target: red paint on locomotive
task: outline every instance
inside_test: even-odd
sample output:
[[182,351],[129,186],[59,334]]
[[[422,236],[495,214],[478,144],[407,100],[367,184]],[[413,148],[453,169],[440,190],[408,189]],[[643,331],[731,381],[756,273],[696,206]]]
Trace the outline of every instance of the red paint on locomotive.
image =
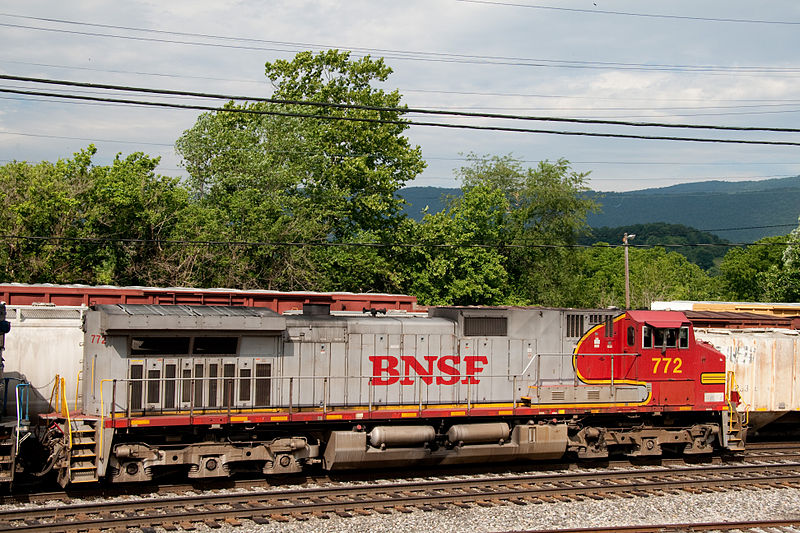
[[629,311],[611,321],[595,326],[582,337],[574,350],[573,363],[578,380],[586,384],[606,384],[630,385],[650,388],[646,400],[637,405],[669,410],[721,410],[727,407],[725,392],[726,375],[725,356],[710,345],[696,340],[691,323],[683,313],[671,311]]

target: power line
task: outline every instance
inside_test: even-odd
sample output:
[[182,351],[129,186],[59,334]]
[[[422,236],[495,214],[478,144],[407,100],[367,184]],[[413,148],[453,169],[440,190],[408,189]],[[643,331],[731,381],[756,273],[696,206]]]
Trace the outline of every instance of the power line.
[[0,79],[41,84],[131,92],[167,96],[177,96],[228,100],[241,100],[286,105],[306,106],[321,108],[348,109],[372,111],[457,117],[569,123],[583,124],[686,129],[703,129],[719,131],[753,131],[777,133],[800,133],[800,128],[757,127],[747,126],[727,126],[681,123],[640,122],[600,119],[588,119],[542,116],[515,115],[492,113],[481,113],[421,108],[374,106],[344,103],[320,102],[240,95],[231,95],[180,90],[174,90],[73,81],[0,74]]
[[[493,92],[444,90],[440,89],[415,89],[403,88],[404,94],[413,93],[515,98],[566,99],[625,101],[642,101],[651,103],[660,101],[677,102],[757,102],[752,104],[735,106],[676,107],[679,109],[705,109],[751,107],[765,107],[784,106],[800,104],[800,99],[742,99],[698,98],[671,98],[663,99],[648,97],[614,97],[593,95],[589,96],[583,95]],[[130,74],[138,76],[148,76],[178,79],[204,80],[256,84],[264,84],[265,80],[260,80],[237,78],[226,78],[157,72],[137,71],[114,69],[105,69],[71,65],[42,63],[0,59],[0,63],[35,66],[71,70],[80,70],[94,72],[103,72],[115,74]],[[672,107],[640,108],[641,109],[673,109]],[[632,109],[630,108],[598,108],[603,109]],[[587,109],[599,109],[597,108],[583,108]]]
[[106,98],[22,90],[0,89],[0,92],[18,94],[91,101],[109,102],[139,106],[236,113],[244,114],[277,116],[323,120],[416,126],[436,127],[454,129],[559,135],[564,136],[574,136],[644,140],[657,140],[687,142],[782,146],[800,146],[800,142],[733,139],[718,139],[690,137],[621,134],[574,131],[566,131],[496,126],[487,126],[406,120],[394,120],[347,116],[320,115],[316,114],[259,110],[239,108],[223,108],[208,106],[113,98]]
[[717,232],[734,231],[738,231],[758,229],[770,229],[784,227],[797,227],[798,223],[794,222],[795,223],[787,224],[768,225],[762,226],[741,227],[729,228],[705,229],[697,230],[704,232]]
[[[602,69],[681,72],[686,73],[727,74],[800,74],[800,68],[794,67],[734,66],[659,64],[589,61],[557,60],[538,58],[523,58],[500,56],[490,56],[383,49],[344,47],[335,47],[359,52],[352,54],[357,57],[378,53],[393,60],[405,60],[462,64],[477,64],[528,67],[570,68],[579,69]],[[273,46],[242,45],[215,43],[92,32],[40,27],[0,22],[0,26],[22,29],[96,37],[104,37],[149,42],[259,51],[294,52],[300,49],[309,49],[326,50],[334,47],[319,44],[264,40],[211,35],[96,24],[83,22],[52,19],[52,21],[68,24],[103,27],[133,31],[147,32],[224,40],[233,40],[271,44]],[[1,13],[0,15],[23,18],[33,18]]]
[[156,146],[173,147],[174,143],[161,143],[141,141],[132,141],[109,139],[97,139],[69,136],[64,136],[45,134],[35,134],[12,131],[0,131],[0,134],[21,136],[43,138],[70,140],[75,140],[91,142],[101,142],[126,144],[149,145]]
[[487,5],[533,9],[590,14],[612,15],[647,18],[681,20],[690,21],[713,22],[748,24],[787,25],[793,26],[800,25],[800,22],[796,21],[769,20],[763,19],[746,19],[692,16],[642,13],[593,9],[570,8],[542,5],[515,3],[492,0],[454,0],[458,2]]

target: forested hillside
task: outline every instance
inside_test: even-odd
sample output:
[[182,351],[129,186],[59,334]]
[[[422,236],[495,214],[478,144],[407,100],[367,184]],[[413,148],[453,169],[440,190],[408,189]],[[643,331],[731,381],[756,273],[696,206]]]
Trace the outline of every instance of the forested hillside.
[[[600,211],[588,214],[587,222],[592,227],[628,227],[639,224],[664,223],[687,226],[711,233],[732,242],[750,242],[765,237],[785,234],[795,226],[800,208],[800,176],[788,178],[740,182],[710,181],[628,192],[593,192],[588,193],[600,206]],[[419,220],[423,209],[428,206],[430,212],[436,212],[444,206],[443,197],[459,194],[459,189],[427,187],[407,187],[398,192],[410,205],[404,209],[408,215]],[[728,228],[747,228],[724,231]]]
[[705,270],[710,270],[726,255],[728,248],[720,246],[729,242],[710,233],[704,232],[679,224],[651,223],[649,224],[636,224],[613,228],[604,227],[591,229],[589,233],[578,240],[582,244],[590,245],[599,242],[618,244],[622,242],[622,236],[626,233],[636,236],[629,242],[635,245],[662,246],[682,255]]

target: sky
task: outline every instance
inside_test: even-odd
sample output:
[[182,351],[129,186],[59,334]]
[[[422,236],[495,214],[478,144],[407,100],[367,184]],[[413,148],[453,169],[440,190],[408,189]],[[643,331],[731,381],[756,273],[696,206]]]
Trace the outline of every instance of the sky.
[[[399,90],[408,107],[532,117],[611,120],[644,123],[760,128],[800,128],[800,3],[795,0],[747,1],[497,0],[195,1],[0,1],[0,75],[259,97],[270,97],[272,88],[264,76],[264,64],[305,50],[350,49],[355,56],[383,57],[394,73],[379,88]],[[626,191],[708,180],[756,180],[800,175],[800,132],[714,130],[482,118],[433,118],[411,115],[411,119],[553,131],[561,134],[411,126],[406,133],[412,144],[420,146],[428,168],[408,186],[458,187],[457,169],[467,164],[467,154],[512,156],[531,167],[544,160],[568,159],[574,171],[589,173],[588,185],[598,191]],[[65,159],[91,143],[97,146],[96,164],[107,164],[118,154],[141,152],[161,157],[160,174],[185,176],[174,141],[196,121],[199,111],[77,101],[3,91],[10,90],[132,98],[131,94],[0,79],[0,163]],[[621,138],[562,134],[567,132],[797,143],[797,146]],[[135,96],[143,100],[209,104],[214,102],[185,97]]]

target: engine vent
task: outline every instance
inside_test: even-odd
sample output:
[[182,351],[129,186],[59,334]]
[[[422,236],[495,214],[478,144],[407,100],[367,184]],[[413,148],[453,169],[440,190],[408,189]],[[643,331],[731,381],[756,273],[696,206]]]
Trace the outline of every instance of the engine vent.
[[600,391],[598,390],[588,390],[587,393],[587,398],[588,400],[599,401],[600,399]]
[[565,391],[561,390],[553,390],[551,393],[551,400],[556,401],[564,401],[565,399]]
[[507,336],[507,317],[464,317],[464,335],[477,337],[500,336]]

